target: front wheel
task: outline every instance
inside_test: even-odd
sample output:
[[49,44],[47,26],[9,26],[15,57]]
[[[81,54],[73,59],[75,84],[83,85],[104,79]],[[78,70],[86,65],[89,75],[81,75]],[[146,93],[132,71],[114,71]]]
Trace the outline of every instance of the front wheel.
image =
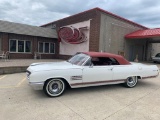
[[56,97],[62,95],[64,93],[65,89],[66,86],[64,81],[61,79],[52,79],[48,81],[47,81],[44,86],[43,89],[46,95],[48,95],[50,97]]
[[138,81],[138,77],[136,76],[131,76],[133,77],[128,77],[125,83],[124,84],[126,87],[131,88],[135,87]]

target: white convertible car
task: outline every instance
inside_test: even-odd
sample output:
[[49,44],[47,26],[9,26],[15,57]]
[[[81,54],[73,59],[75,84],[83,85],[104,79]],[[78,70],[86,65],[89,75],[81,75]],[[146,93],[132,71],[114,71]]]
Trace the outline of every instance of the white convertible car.
[[131,63],[126,60],[122,56],[108,53],[92,52],[80,52],[82,53],[78,53],[72,57],[67,61],[61,62],[36,63],[31,64],[27,69],[27,77],[30,85],[36,90],[43,90],[48,96],[53,97],[59,96],[63,94],[67,85],[68,85],[72,88],[75,88],[91,86],[95,86],[111,84],[117,84],[122,83],[127,87],[131,88],[137,85],[138,80],[143,79],[149,78],[156,77],[159,75],[159,70],[157,66],[155,65],[146,65],[139,63]]

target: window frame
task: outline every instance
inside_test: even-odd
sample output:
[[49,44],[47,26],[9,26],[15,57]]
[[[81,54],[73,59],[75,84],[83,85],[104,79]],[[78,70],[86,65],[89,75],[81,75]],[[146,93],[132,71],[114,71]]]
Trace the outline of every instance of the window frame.
[[[55,43],[53,42],[43,42],[39,41],[38,44],[38,52],[42,54],[51,54],[55,54]],[[49,49],[48,47],[49,51],[48,53],[45,52],[45,44],[48,43],[49,43]],[[44,52],[40,52],[39,50],[40,46],[40,43],[43,43],[43,50],[42,51]],[[54,48],[54,52],[52,53],[50,47],[51,49],[51,44],[53,44]]]
[[[12,53],[17,53],[17,39],[9,39],[9,52]],[[11,46],[11,43],[10,45],[11,40],[15,40],[16,42],[16,50],[14,51],[10,51],[11,49],[10,50]]]
[[[93,57],[92,56],[91,61],[94,67],[95,66],[111,66],[111,65],[115,66],[116,65],[120,65],[120,64],[117,60],[116,58],[110,57]],[[93,59],[98,59],[94,61]]]
[[[30,53],[28,54],[32,53],[32,41],[31,40],[27,40],[13,39],[9,39],[9,52],[12,53]],[[24,43],[24,52],[18,52],[18,41],[23,41]],[[16,42],[16,51],[15,52],[11,51],[10,46],[11,48],[10,42],[11,40],[15,40]],[[30,48],[31,48],[30,52],[26,52],[26,41],[29,41],[30,43]]]
[[[16,52],[20,53],[24,53],[25,52],[25,42],[23,40],[19,40],[15,41],[17,42],[17,46],[16,47],[17,51]],[[23,45],[24,43],[23,48],[24,46],[23,50],[24,52],[19,52],[19,42],[22,42],[23,41]]]

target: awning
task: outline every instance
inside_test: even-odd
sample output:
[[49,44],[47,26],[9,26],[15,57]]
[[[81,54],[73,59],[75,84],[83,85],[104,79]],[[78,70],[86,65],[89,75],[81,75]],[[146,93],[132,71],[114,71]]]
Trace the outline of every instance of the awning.
[[129,39],[130,38],[147,38],[156,37],[160,37],[160,28],[155,28],[157,29],[153,29],[139,30],[126,35],[125,38]]

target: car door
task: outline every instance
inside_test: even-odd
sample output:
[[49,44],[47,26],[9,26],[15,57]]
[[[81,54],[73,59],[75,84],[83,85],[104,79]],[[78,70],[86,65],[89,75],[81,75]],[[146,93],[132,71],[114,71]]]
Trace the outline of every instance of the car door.
[[119,82],[123,82],[130,76],[134,76],[138,71],[139,73],[138,69],[138,66],[135,66],[135,67],[132,65],[115,65],[113,71],[112,69],[113,73],[113,81]]
[[113,66],[84,66],[82,76],[83,74],[83,86],[89,86],[100,85],[107,84],[111,82],[112,82],[113,75],[113,71],[111,70],[113,70]]

